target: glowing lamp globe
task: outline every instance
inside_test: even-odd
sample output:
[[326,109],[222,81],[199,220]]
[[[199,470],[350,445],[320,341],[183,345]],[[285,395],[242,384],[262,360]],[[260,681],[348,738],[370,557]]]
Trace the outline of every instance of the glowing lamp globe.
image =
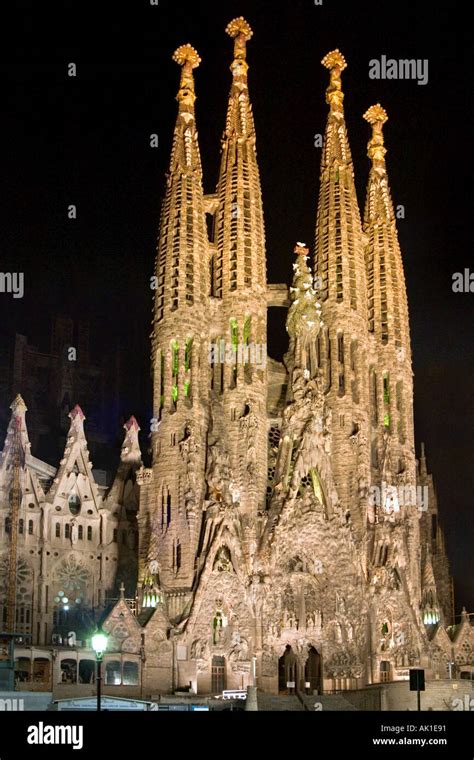
[[92,647],[98,658],[105,652],[107,647],[108,639],[107,635],[101,631],[97,631],[93,636],[91,640]]

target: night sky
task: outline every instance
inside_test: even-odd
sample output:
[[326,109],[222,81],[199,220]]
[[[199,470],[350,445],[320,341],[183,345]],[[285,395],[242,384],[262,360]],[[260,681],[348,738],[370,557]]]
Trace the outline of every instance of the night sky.
[[[269,282],[289,282],[296,239],[313,246],[321,150],[314,147],[314,135],[324,133],[327,110],[324,96],[329,74],[319,63],[326,52],[338,46],[349,63],[343,74],[346,118],[355,166],[359,201],[362,209],[369,166],[366,154],[369,127],[361,118],[367,107],[379,101],[390,114],[385,130],[388,168],[394,202],[405,206],[406,216],[398,225],[407,281],[414,358],[416,442],[426,441],[429,466],[434,475],[456,584],[457,612],[462,602],[474,612],[473,563],[473,435],[474,409],[472,387],[474,294],[452,292],[452,275],[471,266],[469,193],[471,189],[470,152],[472,97],[469,27],[460,4],[323,0],[322,7],[309,0],[286,2],[188,2],[160,0],[157,8],[145,0],[125,3],[102,2],[100,14],[85,2],[63,2],[57,16],[36,26],[25,2],[24,26],[12,28],[11,62],[0,64],[2,114],[1,121],[2,208],[0,271],[24,271],[26,293],[21,301],[0,293],[1,336],[21,331],[35,344],[48,348],[51,317],[60,313],[90,320],[94,349],[98,353],[120,342],[126,350],[129,376],[136,380],[137,396],[122,413],[135,414],[146,429],[150,415],[149,346],[152,295],[149,284],[153,269],[159,213],[176,114],[179,68],[170,58],[177,46],[190,41],[204,59],[196,74],[197,116],[207,193],[215,191],[229,86],[233,43],[223,31],[233,17],[244,14],[255,32],[249,46],[250,81],[266,219]],[[369,80],[369,60],[380,57],[429,59],[429,82],[424,87],[411,80]],[[269,353],[279,359],[286,347],[283,310],[270,315]],[[79,218],[68,221],[67,206],[76,204]],[[70,61],[78,65],[77,78],[66,76]],[[159,134],[159,149],[149,147],[152,133]]]

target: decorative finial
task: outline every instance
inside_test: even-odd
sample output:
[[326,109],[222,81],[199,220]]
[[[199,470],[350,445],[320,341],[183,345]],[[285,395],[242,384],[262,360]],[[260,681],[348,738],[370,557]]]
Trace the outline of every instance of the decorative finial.
[[74,421],[77,417],[81,421],[85,420],[85,416],[80,406],[76,405],[68,415],[70,419]]
[[135,430],[140,431],[140,428],[138,423],[135,417],[132,415],[129,420],[125,423],[123,427],[127,432],[131,430],[132,428]]
[[195,49],[190,44],[186,44],[179,47],[174,53],[172,57],[175,62],[182,67],[180,89],[177,96],[180,105],[184,105],[193,107],[196,97],[194,87],[194,82],[193,69],[198,67],[202,60]]
[[84,434],[83,424],[85,419],[85,416],[80,406],[76,405],[71,411],[68,416],[71,420],[70,429],[70,434],[76,433],[81,438]]
[[226,33],[235,40],[234,47],[234,59],[231,68],[234,78],[242,89],[246,87],[246,77],[248,69],[248,65],[246,59],[247,54],[246,45],[253,35],[253,31],[248,23],[242,16],[231,21],[226,28]]
[[368,145],[368,157],[374,162],[383,162],[387,151],[384,145],[383,126],[388,121],[388,116],[386,111],[379,103],[370,107],[365,113],[363,117],[368,123],[372,125],[372,138]]
[[15,416],[19,416],[25,413],[27,409],[26,405],[21,395],[19,393],[15,398],[10,406],[10,408]]
[[247,21],[242,17],[238,17],[230,22],[226,28],[226,33],[235,40],[234,58],[240,60],[246,61],[246,43],[253,37],[253,32]]
[[120,590],[119,588],[120,594],[120,598],[122,601],[125,597],[125,586],[123,582],[123,580],[120,585]]
[[174,52],[173,56],[173,60],[181,66],[184,66],[188,63],[192,69],[197,68],[201,62],[201,59],[194,47],[193,48],[190,44],[186,44],[181,46]]
[[309,255],[309,249],[306,245],[305,243],[297,242],[296,247],[295,245],[294,253],[298,255],[305,256],[305,257]]
[[341,78],[341,73],[347,66],[346,60],[339,50],[335,49],[327,54],[322,61],[322,65],[330,71],[330,85],[326,92],[326,101],[330,106],[332,111],[337,112],[341,112],[344,95],[342,91]]

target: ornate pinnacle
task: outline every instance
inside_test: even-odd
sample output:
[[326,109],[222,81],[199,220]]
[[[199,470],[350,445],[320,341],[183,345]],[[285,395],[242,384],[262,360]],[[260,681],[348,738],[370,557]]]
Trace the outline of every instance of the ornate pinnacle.
[[185,66],[187,62],[192,69],[197,68],[201,62],[199,55],[195,49],[189,44],[180,46],[174,53],[173,56],[173,60],[181,66]]
[[294,253],[298,255],[305,256],[305,257],[309,255],[309,248],[304,243],[298,242],[295,247],[294,252]]
[[174,53],[172,57],[175,62],[182,67],[181,81],[177,99],[181,105],[193,106],[196,98],[194,90],[194,84],[193,69],[199,66],[201,59],[196,51],[190,44],[186,44],[179,47]]
[[129,420],[125,423],[123,427],[127,432],[131,430],[132,429],[139,431],[140,429],[139,425],[135,417],[132,415]]
[[324,67],[330,70],[330,85],[326,92],[326,101],[330,106],[332,111],[340,111],[342,108],[342,104],[344,97],[342,90],[341,79],[341,73],[347,66],[346,60],[339,50],[335,49],[327,54],[321,62]]
[[374,162],[383,162],[387,151],[384,145],[383,126],[388,119],[387,112],[379,103],[370,107],[365,113],[363,117],[368,123],[372,125],[372,138],[369,142],[368,147],[368,156]]
[[234,63],[237,62],[241,63],[246,61],[246,43],[250,40],[253,35],[253,31],[247,21],[242,17],[238,17],[230,22],[226,28],[226,33],[235,40],[234,53]]
[[22,396],[19,393],[15,398],[10,406],[10,408],[15,416],[19,416],[26,412],[27,408]]

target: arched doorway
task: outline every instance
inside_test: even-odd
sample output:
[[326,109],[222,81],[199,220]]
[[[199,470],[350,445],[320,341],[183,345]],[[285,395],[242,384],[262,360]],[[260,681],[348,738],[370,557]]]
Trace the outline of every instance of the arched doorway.
[[310,646],[308,650],[308,658],[305,665],[305,684],[309,684],[308,688],[311,694],[316,690],[319,694],[321,689],[321,659],[319,654],[313,646]]
[[[297,684],[298,673],[297,662],[297,658],[290,645],[287,645],[283,654],[279,659],[279,693],[288,693],[289,690],[295,688]],[[289,684],[293,684],[293,686],[289,686]]]
[[225,658],[221,656],[214,656],[212,660],[212,675],[211,682],[212,694],[216,695],[220,695],[226,687],[226,667]]

